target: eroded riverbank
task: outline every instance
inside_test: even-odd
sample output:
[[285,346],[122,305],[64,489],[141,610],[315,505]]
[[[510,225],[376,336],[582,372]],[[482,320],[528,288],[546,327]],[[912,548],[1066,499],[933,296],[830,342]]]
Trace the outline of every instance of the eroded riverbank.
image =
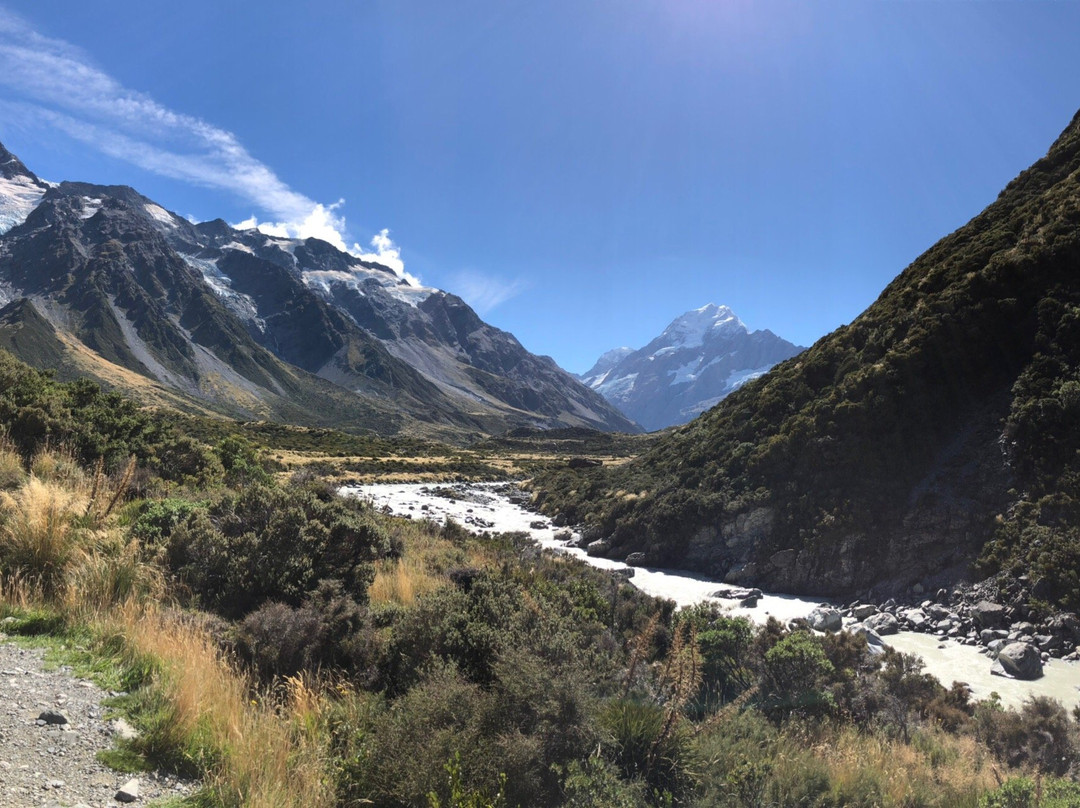
[[[631,583],[647,594],[669,599],[684,607],[710,599],[727,607],[734,615],[743,615],[760,624],[771,616],[783,621],[806,616],[822,601],[793,596],[765,593],[754,607],[741,606],[735,601],[712,597],[717,591],[734,588],[711,579],[683,571],[630,567],[622,562],[589,556],[573,543],[573,534],[515,503],[491,485],[475,484],[464,487],[433,484],[412,483],[347,486],[341,491],[368,499],[375,505],[403,517],[429,519],[440,523],[449,517],[475,531],[526,532],[542,546],[577,557],[600,569],[632,571]],[[967,682],[976,698],[985,698],[996,691],[1005,705],[1018,706],[1029,696],[1048,696],[1060,700],[1068,709],[1080,705],[1080,666],[1054,659],[1044,666],[1044,675],[1035,681],[1021,681],[994,676],[990,674],[991,660],[979,648],[929,634],[902,632],[884,638],[885,642],[900,651],[922,656],[926,671],[947,685],[954,681]]]

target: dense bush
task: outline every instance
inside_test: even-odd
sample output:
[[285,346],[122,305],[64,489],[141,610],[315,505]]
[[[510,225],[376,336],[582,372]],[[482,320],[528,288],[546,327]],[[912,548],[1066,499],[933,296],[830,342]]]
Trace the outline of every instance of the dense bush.
[[819,643],[807,632],[797,631],[789,634],[766,652],[763,659],[761,682],[762,707],[769,714],[776,716],[785,716],[793,712],[816,713],[827,711],[834,705],[832,697],[825,689],[826,680],[835,669]]
[[366,599],[366,588],[374,574],[372,562],[395,552],[389,535],[365,503],[337,496],[318,486],[285,489],[256,484],[235,495],[229,494],[207,510],[194,511],[171,532],[166,547],[167,565],[176,578],[204,607],[228,617],[240,617],[271,600],[298,607],[322,580],[338,580],[346,593],[361,603]]
[[754,680],[754,672],[751,667],[753,628],[747,618],[725,616],[716,604],[702,603],[677,613],[676,620],[679,624],[689,623],[694,626],[702,658],[702,685],[696,701],[696,709],[699,714],[707,714],[748,690]]
[[997,790],[982,797],[979,802],[979,808],[1074,808],[1080,804],[1080,784],[1059,779],[1034,780],[1028,777],[1016,777],[1007,781]]

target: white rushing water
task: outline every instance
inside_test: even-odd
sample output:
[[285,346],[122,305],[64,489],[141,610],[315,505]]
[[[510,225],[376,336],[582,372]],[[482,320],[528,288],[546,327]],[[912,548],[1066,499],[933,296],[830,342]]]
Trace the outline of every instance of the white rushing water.
[[[451,499],[431,492],[446,487],[446,484],[376,484],[342,488],[342,493],[363,497],[378,507],[387,507],[395,515],[432,520],[441,524],[448,517],[475,531],[527,532],[542,546],[572,555],[600,569],[629,569],[625,563],[608,559],[589,557],[584,551],[554,537],[565,529],[555,528],[547,518],[528,511],[495,492],[493,485],[469,485],[467,499]],[[901,652],[918,654],[925,662],[925,670],[947,686],[956,680],[968,684],[976,698],[984,698],[996,691],[1005,705],[1018,706],[1029,696],[1040,695],[1057,698],[1069,709],[1080,704],[1080,666],[1054,659],[1044,666],[1044,676],[1034,681],[1018,681],[990,675],[991,660],[975,647],[931,635],[904,632],[884,638],[887,643]],[[739,607],[734,600],[712,598],[715,591],[732,588],[716,581],[690,572],[636,567],[630,582],[645,593],[671,600],[682,607],[708,600],[726,606],[732,615],[743,615],[760,624],[772,615],[783,622],[807,615],[823,601],[785,595],[765,594],[754,608]]]

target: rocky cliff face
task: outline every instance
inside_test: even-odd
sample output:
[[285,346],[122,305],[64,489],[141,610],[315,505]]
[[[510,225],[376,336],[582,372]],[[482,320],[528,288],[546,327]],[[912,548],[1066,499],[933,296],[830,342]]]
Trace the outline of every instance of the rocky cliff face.
[[709,304],[676,318],[661,334],[642,349],[619,348],[605,353],[594,367],[580,377],[584,383],[601,394],[621,411],[650,431],[685,423],[713,406],[741,385],[763,374],[776,364],[804,350],[766,330],[751,332],[728,307]]
[[[483,323],[462,300],[439,290],[415,286],[384,266],[356,258],[322,241],[275,238],[253,230],[239,231],[220,220],[194,225],[128,188],[77,183],[45,184],[0,146],[0,305],[7,305],[0,342],[31,363],[59,352],[62,373],[88,373],[115,385],[124,370],[206,405],[241,417],[268,417],[394,432],[405,429],[447,436],[502,432],[515,427],[548,428],[574,426],[633,431],[638,427],[547,358],[531,355],[510,335]],[[28,345],[28,335],[43,333],[38,318],[53,327],[48,347]],[[27,317],[35,323],[13,339],[15,326]]]

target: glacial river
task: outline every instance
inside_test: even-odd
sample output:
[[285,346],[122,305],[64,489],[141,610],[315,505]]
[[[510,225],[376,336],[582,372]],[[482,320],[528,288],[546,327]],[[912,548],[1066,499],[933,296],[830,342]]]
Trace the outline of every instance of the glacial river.
[[[387,507],[396,515],[442,522],[448,517],[475,531],[489,530],[501,532],[520,531],[528,533],[541,545],[582,559],[594,567],[605,569],[626,569],[627,565],[618,561],[590,557],[581,549],[567,546],[554,536],[563,529],[552,527],[549,520],[514,504],[493,490],[495,486],[479,484],[469,486],[467,499],[451,499],[422,491],[446,486],[435,484],[373,484],[343,488],[342,493],[363,497],[379,507]],[[1044,695],[1058,699],[1069,709],[1080,704],[1080,665],[1053,659],[1044,666],[1044,677],[1029,683],[990,675],[991,660],[976,647],[925,634],[902,632],[883,639],[899,651],[921,655],[927,671],[948,686],[954,681],[967,682],[976,698],[983,698],[996,690],[1005,705],[1019,706],[1028,695]],[[766,593],[755,608],[738,607],[733,601],[713,598],[712,593],[731,587],[705,577],[682,571],[636,567],[630,582],[647,594],[669,599],[682,607],[708,600],[727,606],[731,613],[762,623],[771,615],[782,621],[806,616],[823,601]],[[542,521],[545,527],[532,527]]]

